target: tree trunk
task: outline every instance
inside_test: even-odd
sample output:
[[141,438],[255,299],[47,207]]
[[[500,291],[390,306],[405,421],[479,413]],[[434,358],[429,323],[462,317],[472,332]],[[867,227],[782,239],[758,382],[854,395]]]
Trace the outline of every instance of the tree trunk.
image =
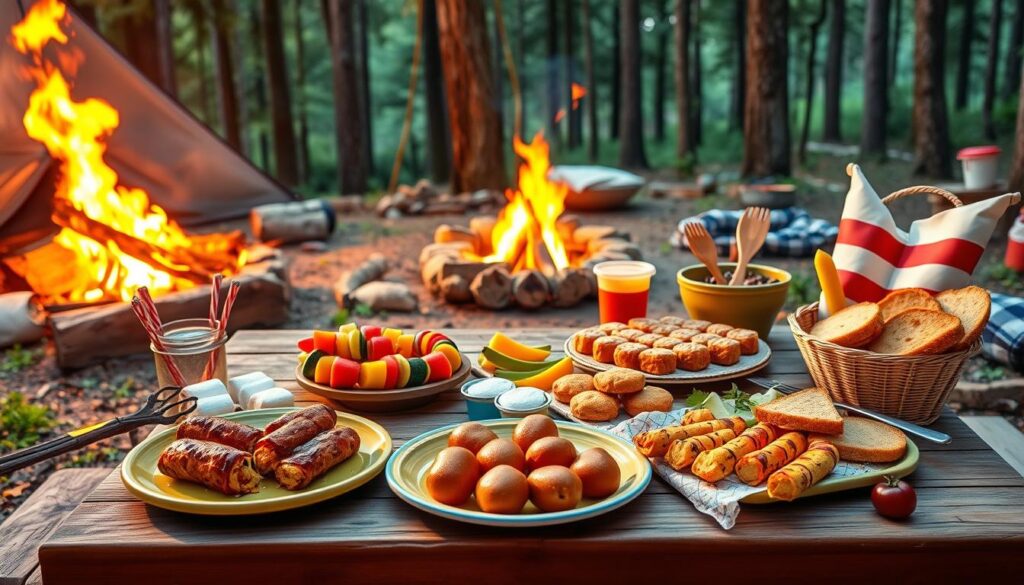
[[674,42],[675,60],[674,66],[675,100],[677,119],[676,146],[676,158],[681,161],[692,160],[695,154],[692,141],[691,122],[691,106],[689,50],[690,42],[690,0],[677,0],[675,6]]
[[898,64],[902,24],[902,12],[903,0],[894,0],[895,9],[891,34],[891,46],[889,63],[887,71],[888,73],[888,82],[891,87],[895,85],[896,75]]
[[[517,69],[521,96],[529,95],[526,89],[526,54],[524,45],[525,27],[525,4],[526,0],[517,0],[516,21],[516,67]],[[519,131],[524,136],[530,135],[527,128],[528,117],[523,112],[519,121],[520,125]]]
[[621,26],[620,22],[621,10],[619,2],[613,2],[613,13],[611,21],[612,35],[613,39],[610,60],[612,64],[611,103],[611,110],[609,135],[614,140],[619,138],[619,132],[621,101],[621,89],[620,85],[621,75]]
[[700,20],[701,4],[700,0],[693,0],[691,31],[693,46],[691,97],[691,123],[692,143],[695,148],[701,144],[702,140],[702,45],[700,38]]
[[424,11],[423,20],[423,76],[426,120],[427,124],[427,146],[429,157],[431,180],[436,183],[447,183],[451,178],[451,146],[448,131],[447,108],[445,103],[443,74],[438,41],[438,27],[435,0],[424,0],[422,7]]
[[574,4],[573,0],[562,0],[564,9],[563,16],[564,40],[565,48],[564,54],[565,62],[565,100],[568,123],[568,145],[570,149],[578,148],[582,143],[582,112],[577,108],[573,109],[572,86],[577,80],[577,75],[575,29],[577,22]]
[[195,3],[189,5],[195,37],[196,65],[196,76],[198,84],[198,91],[199,109],[202,118],[208,125],[212,125],[216,117],[215,108],[211,95],[207,78],[207,59],[206,50],[209,39],[206,9],[206,5],[201,3]]
[[729,129],[742,128],[744,121],[744,105],[746,90],[746,10],[747,0],[734,0],[733,32],[736,53],[734,77],[733,82],[731,112],[729,124]]
[[128,61],[141,73],[154,84],[164,90],[169,91],[163,84],[162,80],[160,60],[156,43],[152,42],[158,36],[154,15],[146,6],[141,9],[137,6],[133,6],[131,0],[122,0],[117,8],[121,11],[119,18],[119,26],[124,43],[124,54]]
[[829,41],[826,59],[824,99],[823,139],[827,142],[841,142],[842,138],[841,127],[841,110],[843,57],[845,41],[845,14],[846,0],[831,0],[831,11],[829,29]]
[[214,24],[213,47],[218,115],[225,141],[235,149],[241,151],[241,134],[238,96],[236,90],[231,35],[234,7],[228,5],[229,0],[213,0],[212,4]]
[[968,100],[971,52],[971,44],[973,40],[975,7],[975,1],[962,2],[963,12],[961,23],[960,40],[958,48],[958,64],[955,88],[954,107],[956,111],[961,111],[966,107]]
[[78,17],[79,17],[93,28],[98,30],[97,7],[93,4],[93,0],[68,0],[68,4],[72,7]]
[[363,194],[367,191],[368,164],[364,139],[362,118],[366,115],[362,108],[359,68],[356,50],[356,18],[354,3],[348,0],[326,0],[328,7],[328,30],[330,37],[334,98],[335,126],[338,155],[339,189],[341,194]]
[[298,118],[298,172],[299,182],[305,184],[308,180],[310,172],[310,161],[309,134],[305,93],[306,79],[305,50],[303,35],[304,29],[302,15],[302,0],[293,0],[292,20],[295,49],[296,73],[295,77],[296,91],[296,114]]
[[620,52],[621,70],[620,74],[622,111],[620,117],[619,137],[620,141],[619,164],[626,168],[642,169],[648,166],[644,150],[642,112],[640,27],[639,0],[620,0],[620,26],[621,48]]
[[992,117],[996,91],[996,82],[998,71],[1000,34],[1002,23],[1002,0],[993,0],[990,18],[984,91],[984,97],[982,113],[985,136],[990,140],[996,140],[996,133]]
[[823,24],[827,14],[827,0],[821,0],[819,14],[809,26],[809,43],[806,68],[805,106],[803,123],[799,147],[799,159],[802,164],[806,161],[806,147],[808,139],[813,102],[815,79],[815,65],[817,49],[817,40],[820,29]]
[[[270,168],[269,139],[266,131],[267,99],[263,64],[260,59],[254,59],[251,66],[253,72],[252,89],[256,108],[247,117],[247,122],[255,122],[256,134],[256,149],[261,167],[269,172]],[[250,30],[250,44],[255,55],[263,55],[263,46],[262,23],[257,5],[252,3],[249,10]],[[246,67],[240,67],[243,71]]]
[[1019,89],[1017,118],[1014,145],[1013,160],[1010,169],[1010,175],[1008,185],[1008,191],[1013,192],[1020,192],[1024,191],[1024,77],[1021,77],[1021,85]]
[[869,156],[884,157],[886,150],[888,104],[888,85],[886,71],[888,56],[887,52],[889,0],[868,0],[864,33],[864,90],[861,132],[861,157]]
[[156,35],[155,39],[159,76],[159,84],[169,95],[177,96],[177,89],[175,75],[175,60],[172,29],[172,7],[169,0],[154,0],[153,6]]
[[1024,37],[1024,0],[1016,0],[1015,5],[1015,10],[1011,26],[1009,44],[1007,48],[1007,63],[1004,75],[1004,82],[1002,90],[1002,99],[1010,99],[1018,88],[1021,76],[1022,56]]
[[652,111],[655,140],[662,143],[665,138],[665,111],[666,73],[665,75],[667,46],[669,34],[671,27],[668,23],[668,9],[665,5],[664,0],[658,0],[657,41],[657,45],[655,57],[655,85],[652,97]]
[[454,192],[469,191],[485,188],[502,189],[508,184],[503,156],[503,140],[500,122],[493,106],[495,99],[485,17],[483,4],[472,0],[438,0],[437,5],[441,54],[443,58],[452,141],[454,172],[452,184]]
[[788,3],[769,0],[748,0],[747,22],[746,85],[744,122],[744,150],[741,171],[744,176],[791,175],[791,147],[788,114]]
[[598,140],[597,109],[598,104],[594,70],[594,47],[592,31],[592,17],[590,0],[581,0],[582,29],[584,45],[584,68],[588,94],[585,101],[587,113],[587,150],[589,162],[596,162],[598,155]]
[[360,82],[360,110],[362,114],[362,128],[364,151],[364,157],[367,175],[372,175],[374,171],[373,141],[371,105],[370,65],[368,43],[368,15],[369,5],[366,0],[359,0],[358,5],[359,22],[358,31],[359,54],[358,58]]
[[[511,124],[506,124],[506,111],[504,99],[505,91],[505,70],[503,48],[497,15],[497,10],[495,9],[492,15],[492,33],[491,37],[492,49],[492,65],[494,85],[494,90],[496,98],[494,106],[497,111],[499,120],[502,125],[502,134],[505,135],[504,129],[507,127],[515,128],[514,120]],[[496,8],[498,5],[491,4]]]
[[915,152],[915,171],[937,179],[951,179],[951,152],[944,82],[944,64],[947,5],[946,0],[918,0],[915,4],[915,32],[913,121]]
[[560,144],[560,126],[556,119],[561,108],[561,97],[559,75],[558,30],[558,0],[548,0],[546,8],[547,21],[546,26],[546,45],[547,57],[545,65],[546,77],[547,115],[548,140],[551,144],[556,146]]
[[264,50],[267,67],[267,84],[270,90],[270,103],[275,165],[275,177],[288,187],[298,185],[298,167],[296,157],[297,150],[289,89],[289,81],[286,68],[283,40],[283,29],[280,6],[277,0],[262,0]]

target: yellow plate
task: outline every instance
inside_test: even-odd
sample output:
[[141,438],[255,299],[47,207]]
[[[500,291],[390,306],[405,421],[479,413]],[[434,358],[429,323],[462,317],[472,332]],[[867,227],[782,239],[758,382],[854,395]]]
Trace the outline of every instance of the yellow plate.
[[[176,428],[165,429],[151,436],[130,451],[121,466],[122,481],[128,490],[141,500],[155,506],[181,512],[208,515],[237,515],[260,514],[301,507],[335,497],[363,485],[381,472],[392,450],[392,439],[383,427],[367,419],[347,413],[338,412],[338,426],[349,426],[357,432],[361,441],[359,453],[329,471],[303,490],[290,491],[281,487],[271,478],[262,479],[259,493],[237,496],[228,496],[194,483],[173,479],[160,473],[156,466],[161,453],[175,438]],[[282,415],[298,408],[275,408],[227,414],[224,418],[261,428]]]
[[[508,527],[542,526],[567,523],[597,516],[621,507],[641,494],[650,482],[652,472],[649,462],[627,442],[606,432],[574,423],[555,421],[561,437],[571,440],[579,452],[594,447],[602,447],[617,461],[621,472],[620,488],[613,494],[602,500],[585,499],[573,510],[551,513],[542,513],[529,501],[519,515],[505,515],[482,512],[472,498],[465,504],[459,507],[442,504],[430,497],[425,485],[426,474],[438,453],[447,446],[448,436],[457,425],[450,425],[423,434],[404,444],[389,460],[386,473],[389,486],[400,498],[417,508],[438,516],[474,524]],[[500,437],[511,438],[515,427],[520,419],[497,419],[477,421],[487,426]]]

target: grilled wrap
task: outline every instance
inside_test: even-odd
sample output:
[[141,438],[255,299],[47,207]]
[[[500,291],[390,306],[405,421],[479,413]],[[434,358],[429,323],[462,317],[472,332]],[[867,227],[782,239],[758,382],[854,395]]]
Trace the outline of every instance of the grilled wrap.
[[733,472],[737,460],[744,455],[753,451],[763,448],[776,438],[778,431],[775,426],[764,423],[760,423],[744,431],[737,437],[719,447],[700,453],[693,462],[691,466],[691,472],[702,480],[712,483],[719,481]]
[[281,460],[291,455],[296,448],[311,440],[320,433],[334,427],[334,423],[324,416],[316,421],[302,417],[294,419],[257,441],[253,454],[256,470],[263,475],[270,475]]
[[727,428],[704,435],[700,435],[681,440],[673,441],[664,457],[665,461],[675,470],[680,471],[690,466],[700,453],[723,445],[737,436],[732,428]]
[[176,433],[176,439],[192,439],[217,443],[238,449],[249,453],[253,452],[256,443],[263,435],[263,431],[250,426],[218,417],[204,416],[196,416],[187,419],[178,426]]
[[764,448],[744,455],[736,462],[735,473],[740,480],[749,485],[757,485],[761,483],[777,470],[789,463],[807,449],[807,440],[804,434],[799,432],[786,432]]
[[678,425],[642,432],[633,437],[633,441],[637,449],[647,457],[659,457],[664,456],[672,442],[676,440],[683,440],[695,436],[706,434],[727,428],[731,428],[737,433],[741,432],[747,427],[742,417],[731,417],[724,419],[716,419],[690,424]]
[[804,453],[795,460],[770,476],[767,485],[767,491],[769,496],[775,499],[790,501],[796,498],[804,491],[818,482],[830,473],[839,462],[839,454],[837,448],[829,442],[823,441],[813,441]]
[[276,479],[285,489],[298,490],[307,486],[315,479],[330,469],[346,460],[358,452],[360,443],[359,435],[350,427],[340,427],[319,434],[311,440],[295,449],[291,455],[279,462],[275,470]]
[[269,423],[264,429],[264,435],[268,435],[295,419],[304,418],[311,420],[318,425],[326,429],[334,427],[337,421],[337,415],[335,411],[329,407],[323,404],[317,404],[303,409],[290,412]]
[[706,408],[699,408],[695,409],[692,409],[684,413],[681,423],[682,425],[686,425],[713,420],[715,417],[711,410]]
[[161,454],[158,460],[158,468],[163,474],[178,480],[182,480],[200,484],[227,495],[238,495],[258,492],[261,478],[252,467],[252,457],[249,453],[221,444],[191,439],[178,439],[171,443]]

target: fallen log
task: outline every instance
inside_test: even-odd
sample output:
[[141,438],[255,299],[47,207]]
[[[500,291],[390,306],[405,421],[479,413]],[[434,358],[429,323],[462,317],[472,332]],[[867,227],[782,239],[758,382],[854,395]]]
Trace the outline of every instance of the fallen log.
[[33,292],[26,291],[20,291],[0,295],[0,349],[18,343],[27,343],[36,341],[42,338],[44,334],[45,313]]
[[470,285],[470,290],[476,304],[484,308],[495,310],[502,309],[508,306],[511,301],[511,294],[512,280],[504,264],[487,268],[476,275]]
[[536,309],[542,306],[548,301],[549,293],[548,281],[541,272],[534,270],[524,270],[515,274],[512,281],[512,296],[517,305],[525,309]]
[[354,305],[366,305],[375,312],[385,311],[406,312],[411,312],[416,310],[418,306],[418,300],[407,285],[399,282],[385,281],[378,280],[367,283],[357,288],[351,293],[350,298]]
[[582,269],[576,268],[566,268],[556,273],[550,280],[552,304],[557,307],[562,308],[574,306],[590,294],[591,287],[590,282]]
[[455,304],[459,304],[471,302],[473,298],[470,288],[470,281],[459,275],[455,274],[443,279],[440,284],[440,292],[443,299],[447,302]]
[[441,244],[456,242],[465,242],[470,244],[474,250],[479,250],[479,238],[477,234],[468,228],[453,226],[446,224],[441,224],[435,229],[434,236],[434,243]]
[[300,202],[278,203],[264,205],[253,208],[250,212],[250,223],[254,237],[263,242],[291,243],[312,240],[324,240],[330,237],[336,224],[335,211],[327,202],[320,200],[311,200]]
[[335,283],[333,287],[335,299],[339,307],[348,307],[352,305],[351,296],[353,292],[366,284],[381,279],[388,269],[388,261],[382,254],[373,254],[353,271],[341,276]]

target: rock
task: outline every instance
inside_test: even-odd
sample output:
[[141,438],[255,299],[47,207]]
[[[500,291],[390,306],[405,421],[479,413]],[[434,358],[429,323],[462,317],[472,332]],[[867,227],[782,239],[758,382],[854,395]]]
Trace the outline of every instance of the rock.
[[327,246],[325,242],[321,241],[308,241],[302,243],[300,247],[301,251],[308,253],[319,253],[323,252],[327,250]]
[[415,311],[418,307],[418,302],[411,290],[406,284],[388,281],[374,281],[363,285],[349,295],[356,304],[366,304],[375,312],[384,311],[407,312]]

